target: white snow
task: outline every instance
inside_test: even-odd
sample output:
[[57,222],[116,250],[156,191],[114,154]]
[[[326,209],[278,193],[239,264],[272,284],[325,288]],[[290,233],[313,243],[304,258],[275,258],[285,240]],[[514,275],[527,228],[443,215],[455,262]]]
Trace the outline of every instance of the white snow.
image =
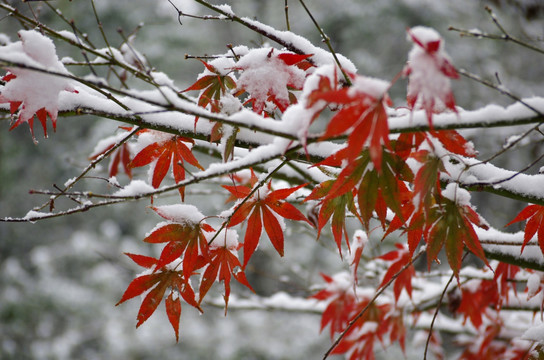
[[469,192],[465,189],[461,188],[455,183],[449,183],[446,187],[442,192],[442,195],[447,198],[462,206],[471,206],[470,200],[471,196]]
[[16,77],[7,82],[0,95],[0,103],[13,102],[22,102],[22,108],[16,125],[25,122],[32,124],[34,113],[43,108],[50,116],[55,127],[58,110],[59,94],[64,91],[74,91],[72,80],[59,76],[49,75],[47,71],[68,75],[69,73],[58,59],[55,46],[52,40],[33,30],[22,30],[18,32],[21,41],[1,47],[0,52],[0,59],[9,63],[16,63],[33,68],[41,69],[47,72],[39,72],[15,66],[6,68],[10,73]]
[[272,48],[261,48],[252,50],[247,54],[242,56],[236,64],[236,68],[244,70],[238,79],[237,85],[238,89],[245,89],[255,101],[255,107],[262,109],[269,95],[274,95],[280,103],[289,104],[289,98],[287,85],[297,88],[302,88],[306,74],[303,70],[295,66],[289,66],[278,57],[279,51]]
[[227,249],[236,251],[239,245],[238,238],[238,232],[234,229],[222,229],[217,235],[214,233],[206,233],[207,237],[211,240],[211,237],[216,236],[214,241],[210,244],[209,244],[211,248],[226,247]]
[[235,16],[235,15],[230,5],[226,4],[222,4],[224,5],[216,5],[217,8],[225,13],[230,16]]
[[539,273],[532,273],[527,280],[527,299],[529,299],[535,296],[541,289],[541,274]]
[[[415,109],[422,108],[428,112],[441,112],[445,110],[448,105],[448,99],[451,94],[451,83],[447,68],[451,64],[449,56],[445,53],[442,39],[438,33],[434,30],[426,27],[419,26],[408,30],[408,40],[415,43],[408,55],[408,62],[406,70],[409,78],[407,98],[412,100]],[[439,45],[437,49],[432,48],[432,43],[438,43]]]
[[369,95],[375,99],[379,99],[383,97],[387,91],[391,83],[380,79],[369,77],[361,76],[357,76],[349,89],[348,93],[350,96],[354,96],[358,93],[363,93]]
[[41,218],[46,218],[51,216],[55,214],[53,213],[30,210],[27,213],[22,219],[24,220],[28,220],[30,223],[34,223]]
[[131,197],[143,195],[151,193],[156,190],[153,187],[142,180],[135,179],[121,189],[117,191],[113,194],[114,196],[125,197]]
[[204,219],[204,215],[200,212],[196,206],[188,204],[176,204],[172,205],[165,205],[152,208],[162,217],[173,222],[181,224],[197,224]]

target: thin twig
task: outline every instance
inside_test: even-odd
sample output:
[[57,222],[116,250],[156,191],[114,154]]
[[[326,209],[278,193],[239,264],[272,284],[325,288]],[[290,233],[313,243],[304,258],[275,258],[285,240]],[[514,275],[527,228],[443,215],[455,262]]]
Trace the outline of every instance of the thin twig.
[[[258,26],[254,23],[227,12],[216,6],[211,4],[204,0],[193,0],[203,6],[224,16],[223,20],[230,20],[236,22],[261,35],[283,46],[288,50],[298,54],[305,54],[307,53],[292,43]],[[312,62],[311,58],[306,61]]]
[[63,212],[43,214],[19,218],[14,218],[10,217],[4,218],[0,218],[0,222],[33,222],[86,211],[92,208],[110,205],[123,202],[138,200],[144,198],[149,198],[171,192],[180,188],[232,173],[271,161],[280,158],[288,158],[290,153],[300,150],[301,146],[298,146],[291,149],[285,153],[281,152],[271,152],[267,157],[256,159],[250,162],[245,161],[241,161],[233,165],[236,161],[227,166],[222,167],[217,166],[215,171],[202,171],[196,174],[190,179],[186,179],[173,185],[167,186],[148,192],[140,194],[128,196],[118,196],[114,199],[93,204],[84,204],[83,206],[68,210]]
[[45,204],[40,207],[33,209],[38,212],[48,205],[51,207],[55,200],[62,196],[65,192],[69,190],[78,182],[90,171],[95,168],[97,164],[107,157],[127,141],[141,129],[138,127],[136,127],[133,129],[117,143],[94,160],[73,180],[68,183],[63,189],[59,189],[59,194],[52,196],[50,200]]
[[502,25],[495,14],[489,6],[484,7],[489,14],[492,20],[497,27],[503,34],[503,35],[502,39],[506,41],[511,41],[519,45],[538,52],[542,54],[544,54],[544,50],[533,46],[521,40],[510,35]]
[[[539,117],[543,117],[544,119],[544,114],[534,107],[532,106],[522,99],[516,96],[501,86],[498,86],[488,81],[483,79],[478,76],[467,71],[463,69],[459,69],[458,72],[462,75],[468,78],[493,89],[508,97],[521,104],[530,110],[534,112]],[[540,127],[541,123],[539,123],[525,132],[515,140],[511,142],[505,147],[495,154],[489,158],[480,163],[485,163],[489,162],[493,160],[507,151],[514,146],[523,139],[528,136],[531,132],[535,131]],[[478,164],[474,164],[470,166],[474,166]]]
[[299,0],[299,1],[305,10],[319,32],[323,40],[327,46],[335,61],[343,75],[345,81],[348,86],[351,86],[352,84],[351,80],[343,68],[331,44],[330,39],[324,32],[311,12],[306,5],[303,0]]
[[286,26],[287,31],[291,31],[289,17],[289,11],[288,0],[285,0],[284,10],[285,14]]
[[442,303],[444,297],[446,293],[449,286],[453,280],[455,276],[455,272],[454,274],[453,272],[447,283],[443,291],[442,292],[434,314],[431,323],[429,330],[429,334],[426,341],[424,355],[424,360],[428,359],[427,358],[427,355],[428,349],[432,335],[432,333],[435,321],[439,312],[440,307]]

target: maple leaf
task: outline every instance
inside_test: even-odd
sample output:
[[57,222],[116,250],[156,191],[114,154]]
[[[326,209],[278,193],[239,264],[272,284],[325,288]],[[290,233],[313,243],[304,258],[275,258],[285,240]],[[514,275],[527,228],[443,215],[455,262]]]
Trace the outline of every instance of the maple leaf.
[[[500,358],[504,358],[507,344],[502,341],[495,341],[498,337],[503,324],[490,324],[479,330],[475,342],[473,338],[461,356],[462,359],[473,360],[491,360]],[[522,359],[523,357],[518,358]]]
[[[154,188],[158,188],[166,175],[171,165],[175,182],[177,183],[185,179],[185,161],[190,164],[202,170],[204,170],[192,153],[190,148],[185,143],[194,144],[194,140],[192,139],[180,136],[168,136],[162,136],[156,141],[147,146],[138,153],[130,162],[129,167],[141,167],[154,162],[153,169],[153,174],[151,183]],[[179,192],[183,202],[184,196],[184,187],[180,187]]]
[[[256,249],[261,235],[263,226],[271,242],[278,253],[283,257],[284,249],[284,239],[282,226],[276,215],[280,217],[297,221],[305,221],[311,224],[301,212],[295,206],[284,200],[290,195],[302,187],[306,186],[306,184],[284,189],[272,190],[271,185],[271,181],[266,188],[257,189],[250,198],[252,187],[248,186],[240,185],[231,186],[223,185],[235,198],[244,200],[242,203],[236,206],[228,224],[229,228],[237,225],[247,219],[247,227],[244,239],[244,262],[243,267],[245,268],[250,258]],[[253,174],[252,186],[256,184],[256,176]]]
[[[382,287],[390,281],[394,276],[398,274],[401,269],[412,261],[412,254],[406,245],[396,243],[395,246],[398,250],[393,250],[377,258],[390,262],[387,270],[379,286]],[[394,285],[393,289],[394,293],[395,301],[398,301],[402,291],[404,289],[411,299],[412,293],[412,279],[415,274],[415,269],[413,263],[401,272],[394,281]]]
[[69,73],[57,56],[55,46],[51,40],[35,30],[27,30],[17,32],[21,41],[9,44],[4,47],[3,51],[7,52],[11,51],[20,55],[20,59],[30,66],[48,70],[41,72],[23,68],[7,67],[8,73],[1,79],[6,82],[0,94],[0,103],[10,103],[10,111],[13,116],[20,107],[19,116],[9,129],[11,130],[26,122],[29,124],[33,140],[36,141],[33,128],[34,114],[38,118],[43,128],[45,137],[47,137],[47,115],[51,120],[55,131],[58,111],[59,94],[64,91],[77,93],[69,78],[48,74],[47,71],[65,74]]
[[497,284],[498,291],[500,295],[499,299],[501,306],[503,302],[508,303],[509,299],[509,290],[511,287],[517,297],[517,287],[515,282],[511,281],[515,279],[516,274],[522,269],[518,266],[509,264],[503,262],[499,262],[494,272],[494,277],[493,279]]
[[244,272],[241,268],[241,264],[238,258],[237,251],[239,247],[236,231],[229,229],[227,231],[223,231],[215,237],[214,241],[210,245],[209,256],[202,278],[199,290],[199,305],[204,297],[215,281],[219,282],[223,281],[225,289],[224,300],[225,298],[225,315],[227,311],[230,292],[230,285],[231,277],[234,277],[237,281],[251,290],[254,291],[248,282]]
[[354,84],[348,88],[325,90],[332,87],[325,82],[322,86],[309,95],[310,105],[319,100],[343,106],[331,119],[321,139],[330,139],[349,132],[347,143],[346,160],[351,161],[357,157],[368,141],[371,159],[379,172],[381,168],[382,146],[389,147],[389,131],[387,118],[386,106],[392,104],[386,92],[390,84],[382,80],[359,76],[351,75]]
[[328,180],[316,186],[308,197],[303,201],[317,200],[321,199],[317,223],[318,231],[317,238],[319,239],[322,229],[332,216],[331,225],[332,233],[339,250],[340,255],[342,256],[341,245],[343,234],[349,249],[349,240],[347,230],[345,226],[345,219],[347,215],[347,210],[354,214],[358,213],[355,207],[353,192],[347,192],[335,197],[327,197],[335,183],[335,180]]
[[428,213],[430,209],[435,203],[435,198],[440,196],[441,192],[440,179],[440,172],[446,172],[444,165],[441,159],[430,152],[426,150],[421,150],[412,154],[412,157],[423,164],[419,169],[414,179],[414,186],[413,190],[414,198],[414,203],[418,209]]
[[253,111],[259,114],[263,112],[267,101],[271,102],[282,112],[297,99],[290,95],[288,89],[293,89],[300,90],[304,83],[306,76],[306,72],[301,67],[295,66],[313,55],[302,55],[286,52],[279,52],[272,48],[253,49],[247,54],[241,57],[237,63],[235,69],[242,72],[238,80],[237,89],[237,94],[241,94],[245,92],[249,93],[250,98],[246,103],[253,103]]
[[[179,341],[179,321],[181,314],[181,303],[178,295],[181,295],[184,300],[190,305],[202,311],[195,299],[195,294],[188,279],[182,272],[171,269],[162,268],[159,272],[145,273],[135,278],[129,285],[116,306],[137,296],[147,293],[142,302],[137,317],[138,321],[136,327],[141,325],[153,314],[164,297],[167,290],[170,289],[169,295],[165,301],[165,307],[167,315],[176,335],[176,340]],[[128,256],[139,265],[149,269],[160,264],[160,260],[147,256],[127,253]]]
[[483,280],[476,279],[468,281],[470,282],[461,287],[462,296],[460,304],[456,312],[464,315],[464,323],[468,318],[475,327],[478,328],[482,325],[482,316],[488,314],[488,307],[497,307],[499,299],[499,295],[496,283],[491,280]]
[[[330,354],[341,354],[346,353],[350,360],[356,360],[363,359],[368,360],[375,359],[374,350],[374,344],[378,341],[383,344],[385,335],[389,334],[390,342],[399,341],[402,349],[404,349],[405,337],[405,330],[401,314],[386,303],[377,305],[375,302],[370,302],[369,298],[362,296],[358,300],[356,305],[351,313],[351,319],[349,323],[351,327]],[[356,318],[361,311],[366,308],[367,309],[363,316]]]
[[[325,327],[330,326],[330,336],[332,340],[337,333],[345,333],[340,341],[331,352],[331,354],[346,354],[351,359],[374,359],[374,345],[376,341],[383,343],[385,337],[388,333],[390,342],[399,341],[404,352],[406,331],[404,325],[402,312],[397,310],[388,303],[382,303],[378,304],[366,296],[357,294],[354,285],[354,279],[347,273],[339,273],[333,277],[321,274],[326,283],[325,288],[310,297],[315,299],[328,302],[321,318],[321,332]],[[367,309],[362,315],[363,309]]]
[[330,200],[350,192],[356,192],[360,218],[366,230],[369,231],[369,223],[375,211],[385,230],[387,208],[391,209],[400,219],[407,219],[412,208],[405,206],[411,202],[412,195],[405,182],[412,182],[413,174],[403,159],[396,154],[384,149],[381,158],[381,171],[370,165],[371,152],[366,148],[359,157],[347,164],[338,176],[333,185],[326,193],[325,200]]
[[425,141],[433,151],[435,147],[432,141],[433,138],[439,141],[448,152],[468,157],[474,157],[478,154],[474,149],[472,142],[468,141],[460,134],[455,130],[431,130],[428,132],[408,132],[400,134],[399,138],[395,142],[394,151],[400,156],[405,159],[409,157],[412,152],[418,151],[419,146]]
[[431,130],[430,135],[440,141],[446,150],[452,153],[461,155],[467,157],[475,157],[477,154],[472,142],[466,140],[460,133],[455,130],[451,129],[452,130]]
[[[113,177],[117,175],[121,166],[125,173],[130,178],[132,178],[132,173],[130,165],[132,158],[131,148],[127,142],[125,142],[110,154],[110,162],[108,168],[108,176]],[[93,152],[89,158],[91,160],[95,160],[103,155],[117,144],[121,140],[125,137],[125,133],[108,137],[98,142]],[[131,128],[124,128],[126,130],[130,132]]]
[[544,206],[540,205],[531,204],[526,206],[513,220],[509,222],[506,226],[508,226],[514,223],[525,220],[527,221],[525,228],[524,237],[524,241],[521,249],[522,254],[524,249],[527,244],[536,234],[539,246],[542,252],[544,253]]
[[408,38],[414,45],[408,56],[408,64],[404,70],[404,75],[409,77],[407,98],[408,106],[412,109],[420,107],[425,110],[429,124],[432,129],[432,116],[433,112],[441,112],[446,108],[456,112],[454,95],[451,90],[450,79],[457,79],[459,75],[444,50],[443,40],[435,30],[425,27],[419,26],[407,30],[408,34]]
[[349,277],[346,273],[341,273],[332,277],[322,273],[320,274],[326,283],[326,287],[310,297],[322,301],[327,301],[329,302],[322,315],[321,322],[321,333],[329,324],[330,338],[333,339],[335,334],[343,331],[353,317],[353,313],[357,307],[357,303],[352,284]]
[[473,228],[473,224],[487,229],[487,226],[469,204],[470,195],[466,190],[458,188],[456,184],[448,184],[439,200],[438,204],[431,208],[428,215],[425,219],[424,239],[427,243],[427,254],[429,266],[433,260],[437,258],[439,251],[445,246],[448,261],[455,275],[458,276],[461,263],[464,246],[466,245],[469,250],[489,266],[482,247],[480,243],[477,235]]
[[208,249],[209,247],[205,232],[215,231],[211,226],[203,222],[204,217],[193,205],[179,205],[169,205],[157,207],[151,207],[155,212],[169,221],[158,224],[144,240],[144,242],[151,243],[167,243],[162,251],[154,270],[160,269],[172,262],[183,256],[182,264],[184,273],[188,276],[197,268],[197,263],[199,256],[209,259]]
[[350,258],[348,262],[349,263],[352,275],[356,284],[358,283],[357,270],[365,247],[369,241],[368,236],[365,232],[361,230],[357,230],[354,235],[353,238],[354,241],[350,250]]
[[[211,109],[212,112],[219,112],[219,106],[217,106],[217,102],[225,95],[227,91],[236,88],[236,83],[234,78],[228,72],[224,70],[224,66],[220,67],[213,66],[213,61],[208,63],[199,59],[208,71],[200,74],[198,80],[188,88],[182,91],[183,92],[201,90],[198,101],[198,105],[205,108],[210,104],[212,104]],[[197,122],[199,117],[195,117],[195,128]]]

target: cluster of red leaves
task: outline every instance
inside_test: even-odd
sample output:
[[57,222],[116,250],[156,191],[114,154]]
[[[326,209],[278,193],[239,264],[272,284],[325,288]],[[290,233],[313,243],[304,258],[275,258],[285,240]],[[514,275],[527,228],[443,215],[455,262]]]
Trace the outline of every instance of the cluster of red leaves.
[[309,222],[303,214],[294,206],[285,200],[287,197],[307,184],[304,184],[290,188],[274,190],[271,189],[271,182],[269,182],[266,188],[262,189],[255,188],[258,184],[258,179],[253,171],[251,173],[251,179],[248,184],[236,185],[223,185],[223,187],[231,193],[231,200],[238,199],[242,201],[236,205],[228,224],[228,228],[238,225],[247,219],[247,226],[244,241],[244,259],[243,266],[244,268],[255,251],[259,242],[262,232],[263,226],[271,242],[278,253],[283,257],[284,251],[284,241],[283,230],[277,216],[297,221],[304,221]]
[[[486,227],[479,216],[470,205],[458,203],[441,195],[440,173],[445,171],[442,161],[427,150],[411,151],[412,145],[418,146],[425,140],[425,136],[410,138],[406,135],[390,145],[393,151],[382,147],[380,171],[371,161],[372,157],[368,148],[364,149],[357,158],[346,164],[335,180],[329,180],[316,187],[306,200],[319,200],[321,206],[318,218],[318,227],[320,231],[332,216],[331,226],[337,246],[341,248],[342,233],[348,242],[348,236],[345,230],[345,217],[349,209],[361,222],[365,229],[369,232],[370,220],[375,216],[379,219],[387,235],[396,230],[401,229],[408,235],[408,247],[412,256],[422,237],[427,244],[427,253],[429,264],[438,257],[439,252],[445,246],[448,261],[457,276],[465,246],[478,257],[487,263],[484,253],[473,226]],[[462,138],[457,132],[436,132],[432,134],[448,148],[467,151],[465,146],[455,148],[454,143]],[[339,166],[345,157],[343,149],[318,164],[324,166]],[[422,163],[415,177],[406,162],[408,156]],[[388,209],[396,215],[389,223]]]
[[[158,259],[142,255],[132,254],[127,254],[134,262],[148,270],[144,274],[137,277],[130,283],[117,305],[142,294],[148,292],[141,304],[137,319],[137,327],[144,323],[154,312],[164,297],[165,293],[169,288],[170,292],[165,301],[166,312],[175,332],[177,341],[179,339],[179,324],[181,312],[181,305],[180,296],[188,304],[202,311],[200,305],[202,301],[214,282],[223,282],[225,289],[224,299],[227,307],[230,293],[230,282],[233,277],[242,284],[252,290],[241,267],[237,254],[237,248],[232,248],[214,241],[210,246],[206,234],[213,234],[215,230],[203,221],[196,223],[192,221],[180,219],[158,207],[153,207],[154,212],[170,221],[160,224],[143,240],[148,243],[165,245]],[[202,278],[200,283],[198,301],[190,281],[191,276],[202,273]]]
[[[295,90],[301,90],[301,85],[289,71],[289,67],[293,66],[302,70],[306,70],[313,65],[306,60],[313,55],[296,54],[287,52],[278,52],[271,49],[266,58],[267,62],[277,62],[276,67],[282,69],[282,73],[288,75],[285,84],[286,88],[289,92],[287,98],[278,93],[279,89],[271,85],[267,85],[268,79],[261,79],[265,91],[259,92],[258,96],[252,95],[244,104],[252,104],[252,110],[260,115],[265,109],[266,101],[274,104],[280,112],[284,112],[289,105],[297,102],[297,97],[290,91]],[[233,77],[221,71],[212,65],[201,60],[209,74],[204,74],[197,81],[184,91],[200,91],[198,105],[205,108],[209,105],[212,112],[220,112],[220,100],[228,91],[233,90],[235,96],[239,97],[246,93],[247,89],[243,86],[238,87]],[[255,67],[263,66],[258,62],[242,66],[235,66],[230,70],[242,72],[254,70]],[[212,141],[219,140],[221,123],[216,123],[212,132]],[[265,75],[274,78],[274,72],[279,70],[275,70]],[[272,115],[266,111],[265,116]],[[195,121],[195,126],[198,119],[198,116]]]
[[[328,303],[321,319],[321,332],[325,327],[330,326],[330,336],[332,340],[336,335],[342,333],[351,326],[337,345],[330,354],[347,354],[350,360],[374,360],[374,345],[377,341],[383,344],[386,339],[391,343],[398,341],[404,352],[406,332],[404,325],[402,313],[391,304],[371,302],[369,298],[355,293],[353,286],[346,283],[344,278],[339,283],[336,278],[321,274],[326,283],[326,287],[311,297]],[[364,315],[359,315],[364,309]]]
[[[143,149],[136,155],[129,164],[129,168],[137,167],[141,167],[149,164],[154,163],[153,175],[151,183],[154,188],[158,188],[172,165],[172,172],[177,183],[185,179],[185,161],[190,164],[202,170],[204,170],[189,148],[186,144],[195,144],[193,139],[176,135],[172,135],[168,140],[163,140],[154,142]],[[179,192],[183,201],[184,195],[184,187],[180,187]]]
[[[257,177],[252,170],[249,184],[224,186],[231,194],[231,200],[241,200],[234,208],[228,224],[228,228],[235,226],[247,219],[248,223],[244,243],[239,245],[216,238],[221,234],[212,235],[216,232],[211,226],[202,221],[197,222],[174,215],[172,211],[159,207],[151,208],[169,222],[159,224],[143,241],[154,244],[165,244],[158,259],[141,255],[127,254],[134,262],[150,270],[132,281],[118,304],[149,291],[142,303],[138,317],[138,326],[147,320],[158,306],[168,289],[170,293],[165,302],[168,316],[176,334],[179,339],[179,319],[181,312],[181,304],[178,294],[189,304],[200,310],[200,305],[203,299],[215,282],[224,282],[224,297],[227,310],[230,291],[230,283],[232,278],[253,291],[243,270],[256,249],[260,239],[263,226],[277,252],[283,256],[284,242],[283,230],[278,217],[301,221],[308,221],[304,215],[285,199],[306,184],[286,189],[272,190],[270,182],[264,189],[260,189]],[[201,274],[198,301],[190,282],[191,276]],[[244,264],[239,261],[237,251],[243,246],[244,250]]]
[[[322,107],[339,108],[328,125],[321,139],[331,139],[347,133],[347,146],[316,165],[342,168],[336,179],[326,181],[318,185],[306,200],[319,201],[320,208],[317,220],[319,233],[330,218],[333,235],[340,251],[342,238],[349,244],[345,223],[346,215],[350,212],[358,218],[366,230],[370,232],[370,220],[374,217],[378,218],[387,235],[401,228],[408,236],[408,246],[411,256],[423,237],[428,245],[428,257],[429,263],[436,259],[441,249],[445,246],[450,265],[457,276],[461,263],[461,258],[465,245],[480,258],[486,261],[473,226],[485,226],[479,217],[469,205],[462,205],[441,195],[440,172],[446,172],[442,160],[433,154],[435,142],[440,143],[443,148],[453,153],[471,157],[476,155],[470,144],[455,130],[403,133],[396,141],[390,142],[386,106],[391,104],[386,92],[389,84],[377,80],[349,74],[354,86],[342,87],[337,78],[321,76],[317,86],[307,97],[306,107],[310,108],[319,102]],[[414,34],[410,33],[415,44],[423,49],[427,58],[438,67],[440,76],[453,76],[455,70],[440,49],[440,39],[435,43],[422,43]],[[407,164],[408,157],[422,163],[415,175]],[[426,94],[432,89],[421,84],[420,91]],[[395,216],[391,223],[387,211],[392,210]],[[452,97],[446,104],[454,106]],[[421,149],[425,141],[427,148]],[[416,99],[407,99],[414,103]]]
[[483,323],[482,317],[486,316],[492,320],[494,320],[489,312],[489,308],[498,309],[499,303],[499,294],[497,284],[494,280],[473,280],[461,287],[461,300],[457,309],[456,312],[464,315],[464,323],[468,318],[477,330]]

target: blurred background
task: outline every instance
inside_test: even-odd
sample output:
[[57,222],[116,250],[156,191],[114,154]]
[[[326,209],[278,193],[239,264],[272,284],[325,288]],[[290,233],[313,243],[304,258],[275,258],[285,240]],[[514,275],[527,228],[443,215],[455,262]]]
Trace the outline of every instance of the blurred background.
[[[139,330],[134,327],[140,302],[136,299],[115,307],[127,285],[140,270],[122,252],[156,254],[157,249],[140,241],[161,219],[141,201],[35,223],[0,223],[0,359],[319,359],[329,346],[328,332],[319,335],[320,319],[319,314],[258,310],[253,311],[230,309],[226,318],[221,307],[205,306],[203,316],[188,306],[183,307],[181,323],[181,342],[177,343],[162,306]],[[421,25],[433,27],[443,35],[454,65],[501,84],[521,98],[544,94],[542,55],[509,43],[463,37],[447,28],[479,29],[491,33],[499,33],[484,7],[491,6],[508,32],[536,46],[544,47],[544,4],[538,0],[468,0],[446,1],[424,0],[311,0],[307,4],[337,50],[352,60],[361,74],[390,80],[403,68],[410,45],[406,40],[406,27]],[[168,74],[180,89],[188,88],[202,70],[201,62],[184,57],[226,53],[228,44],[258,46],[267,40],[234,23],[182,17],[180,24],[176,10],[168,0],[94,0],[110,44],[115,47],[123,42],[118,30],[128,35],[140,26],[133,43],[155,68]],[[104,119],[76,117],[59,119],[57,131],[44,140],[37,129],[39,144],[34,145],[26,125],[9,132],[9,118],[0,118],[0,217],[22,217],[32,208],[47,201],[46,196],[28,194],[30,189],[52,189],[79,174],[98,140],[113,133],[119,124]],[[290,226],[286,237],[286,256],[281,259],[266,242],[254,257],[247,271],[250,282],[261,297],[282,291],[292,296],[305,298],[312,294],[310,286],[321,282],[319,271],[331,274],[344,269],[328,232],[324,232],[318,246],[311,228]],[[237,15],[251,17],[282,30],[286,29],[284,0],[219,0],[211,3],[228,3]],[[58,9],[100,47],[104,45],[89,1],[51,0],[49,4]],[[458,105],[466,109],[475,109],[489,103],[510,104],[512,100],[463,77],[454,84]],[[505,200],[500,207],[491,205],[493,197],[477,194],[473,197],[481,213],[495,226],[501,228],[522,207],[521,203]],[[498,128],[465,132],[484,156],[494,153],[515,130]],[[12,6],[58,30],[70,30],[69,26],[41,2],[7,1]],[[321,37],[298,2],[289,0],[290,29],[318,44]],[[516,170],[542,149],[540,141],[523,143],[513,152],[496,160],[497,165]],[[212,193],[188,195],[187,202],[196,204],[204,214],[211,215],[224,203],[224,195]],[[17,41],[18,21],[0,12],[0,32]],[[210,13],[191,0],[178,0],[173,2],[184,14],[205,15]],[[112,191],[106,181],[89,178],[77,188],[101,192]],[[395,106],[404,106],[405,83],[402,79],[391,91]],[[81,57],[74,50],[58,44],[58,56]],[[401,354],[399,349],[392,347],[378,355],[385,359]],[[234,286],[232,298],[251,296],[245,289]],[[159,201],[170,204],[179,201],[177,194]],[[124,185],[130,180],[121,174],[118,181]],[[58,202],[59,209],[71,204]],[[106,176],[103,169],[93,175]],[[81,69],[69,69],[75,73],[83,73]]]

